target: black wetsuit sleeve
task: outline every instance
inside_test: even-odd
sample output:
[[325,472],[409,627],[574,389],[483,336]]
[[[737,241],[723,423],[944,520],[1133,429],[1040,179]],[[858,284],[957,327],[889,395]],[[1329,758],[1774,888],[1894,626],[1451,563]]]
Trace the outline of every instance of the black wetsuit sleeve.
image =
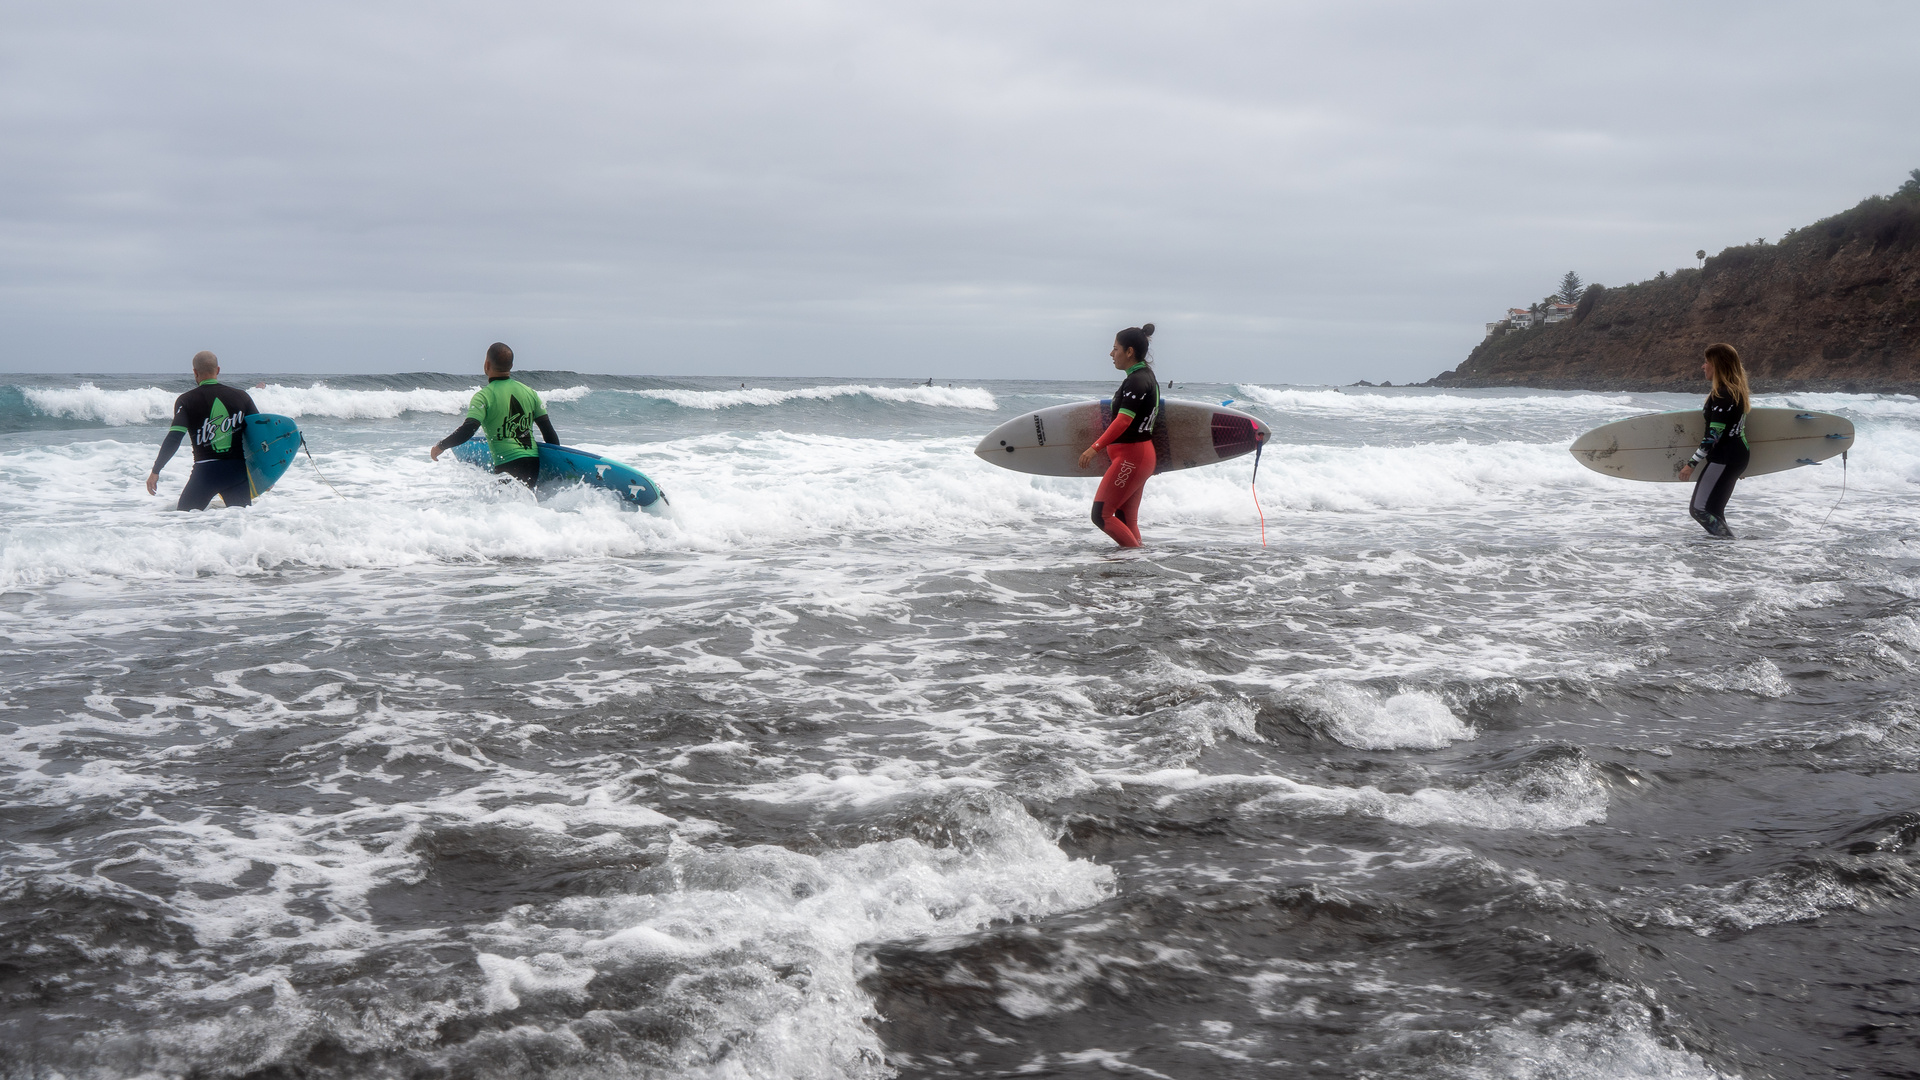
[[554,428],[549,418],[545,413],[536,418],[536,422],[545,442],[558,445],[560,441]]
[[1711,395],[1702,409],[1706,423],[1704,437],[1687,464],[1694,465],[1708,459],[1724,440],[1733,433],[1743,416],[1736,401]]
[[479,428],[480,422],[476,419],[469,417],[453,433],[436,445],[435,449],[444,452],[469,440]]
[[184,438],[185,432],[175,427],[167,433],[152,468],[153,473],[158,474],[176,452]]

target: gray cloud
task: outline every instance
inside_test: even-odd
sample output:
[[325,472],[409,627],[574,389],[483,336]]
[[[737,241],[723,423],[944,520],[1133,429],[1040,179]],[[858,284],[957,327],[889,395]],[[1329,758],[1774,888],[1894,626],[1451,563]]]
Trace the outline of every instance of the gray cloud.
[[1564,269],[1613,284],[1692,262],[1691,252],[1778,234],[1894,186],[1920,159],[1910,108],[1920,9],[1894,4],[1621,4],[1557,14],[1523,4],[819,3],[649,4],[9,5],[0,65],[0,304],[17,370],[156,370],[212,346],[237,370],[471,368],[488,340],[506,338],[535,366],[650,373],[1098,376],[1112,329],[1152,318],[1169,377],[1312,381],[1426,377],[1462,359],[1486,318],[1546,293]]

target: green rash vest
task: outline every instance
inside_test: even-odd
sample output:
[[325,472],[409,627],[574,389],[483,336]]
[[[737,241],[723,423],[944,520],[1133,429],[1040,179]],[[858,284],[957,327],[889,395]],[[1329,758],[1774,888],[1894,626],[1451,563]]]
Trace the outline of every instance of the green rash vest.
[[511,461],[538,456],[533,434],[535,419],[547,415],[537,392],[507,376],[492,379],[472,397],[466,416],[479,422],[488,441],[493,463],[496,467]]

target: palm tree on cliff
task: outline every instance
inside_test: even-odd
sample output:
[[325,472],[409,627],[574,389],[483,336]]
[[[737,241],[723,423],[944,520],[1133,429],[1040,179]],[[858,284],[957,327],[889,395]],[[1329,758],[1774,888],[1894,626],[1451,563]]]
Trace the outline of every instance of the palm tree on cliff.
[[1558,291],[1552,298],[1567,304],[1574,304],[1579,301],[1583,284],[1579,276],[1574,271],[1570,270],[1562,277]]

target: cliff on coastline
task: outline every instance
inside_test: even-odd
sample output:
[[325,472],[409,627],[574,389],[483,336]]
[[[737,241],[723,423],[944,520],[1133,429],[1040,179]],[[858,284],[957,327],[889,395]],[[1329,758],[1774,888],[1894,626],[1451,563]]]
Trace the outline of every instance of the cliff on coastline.
[[1757,243],[1727,248],[1702,265],[1629,286],[1587,288],[1572,318],[1555,324],[1492,332],[1458,368],[1435,377],[1427,385],[1454,387],[1525,386],[1537,388],[1690,392],[1700,388],[1700,353],[1710,342],[1727,341],[1739,348],[1757,391],[1818,390],[1920,393],[1920,169],[1913,176],[1894,196],[1868,198],[1850,210],[1789,233],[1777,244]]

